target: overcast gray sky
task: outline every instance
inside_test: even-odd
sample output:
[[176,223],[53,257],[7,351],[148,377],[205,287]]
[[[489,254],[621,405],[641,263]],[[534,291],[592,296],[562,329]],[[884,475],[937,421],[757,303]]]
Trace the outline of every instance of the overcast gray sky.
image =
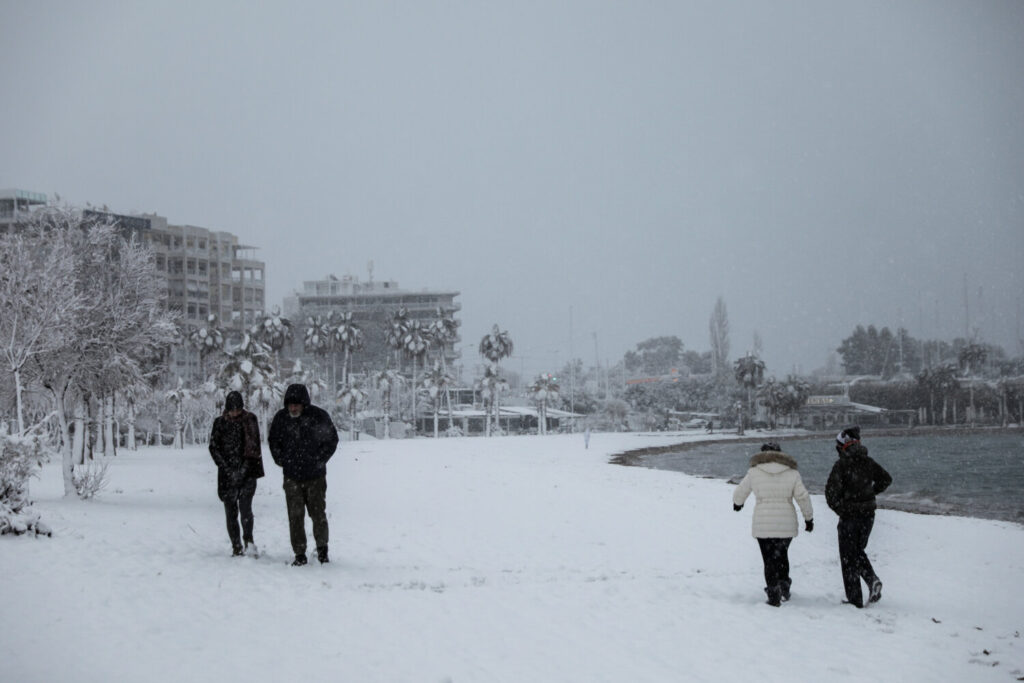
[[647,336],[677,334],[691,350],[708,349],[708,318],[719,294],[729,307],[734,358],[761,334],[769,375],[817,368],[857,323],[907,327],[916,336],[951,338],[965,333],[965,278],[970,327],[1017,354],[1024,283],[1024,3],[1013,0],[806,2],[61,2],[0,0],[0,184],[128,211],[157,212],[172,221],[231,231],[262,249],[272,304],[309,279],[349,273],[366,279],[366,262],[374,260],[376,279],[397,279],[402,287],[459,289],[465,362],[478,362],[473,346],[495,321],[512,334],[517,352],[510,367],[528,372],[554,370],[569,359],[571,306],[574,354],[592,365],[596,353],[612,362]]

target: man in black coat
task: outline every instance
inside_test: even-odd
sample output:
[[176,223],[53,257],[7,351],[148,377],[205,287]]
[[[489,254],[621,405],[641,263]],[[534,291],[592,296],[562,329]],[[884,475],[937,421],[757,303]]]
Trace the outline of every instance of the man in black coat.
[[874,571],[865,551],[874,522],[876,505],[876,495],[884,491],[893,482],[890,474],[869,456],[867,448],[860,444],[860,426],[851,426],[838,433],[836,447],[839,457],[831,470],[825,489],[826,503],[839,516],[838,541],[844,586],[848,602],[859,608],[864,606],[860,581],[864,580],[869,588],[869,602],[876,602],[881,598],[882,583]]
[[[254,414],[244,410],[243,398],[239,392],[233,391],[226,396],[223,414],[214,420],[209,441],[209,451],[218,468],[218,496],[224,504],[228,534],[232,544],[233,556],[259,553],[253,539],[254,519],[252,505],[258,478],[264,477],[258,420]],[[241,519],[241,535],[239,529],[239,515]]]
[[312,522],[319,563],[328,563],[328,547],[329,533],[326,512],[326,464],[335,452],[338,442],[338,435],[334,424],[327,412],[311,404],[307,387],[302,384],[292,384],[287,388],[284,398],[285,407],[276,413],[269,430],[268,442],[274,462],[283,469],[283,481],[289,520],[291,545],[296,556],[292,566],[305,565],[307,540],[304,523],[307,509]]

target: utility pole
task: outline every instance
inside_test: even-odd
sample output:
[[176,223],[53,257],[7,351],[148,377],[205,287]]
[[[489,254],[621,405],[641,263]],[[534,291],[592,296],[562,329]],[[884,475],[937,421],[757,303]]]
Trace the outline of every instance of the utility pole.
[[[570,412],[575,415],[574,399],[575,381],[575,363],[573,347],[573,308],[570,304],[569,311],[569,351],[570,373]],[[569,419],[571,431],[575,432],[575,417]]]

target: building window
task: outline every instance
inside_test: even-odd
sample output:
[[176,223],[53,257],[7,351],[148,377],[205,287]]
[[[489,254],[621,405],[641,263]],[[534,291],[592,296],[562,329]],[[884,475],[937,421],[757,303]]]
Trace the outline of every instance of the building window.
[[205,250],[207,246],[207,243],[205,238],[200,238],[198,241],[198,245],[199,249]]
[[196,305],[190,302],[187,306],[187,318],[196,318]]
[[196,274],[196,261],[192,259],[188,259],[186,265],[188,274]]
[[201,275],[207,275],[208,267],[208,261],[198,261],[198,273]]

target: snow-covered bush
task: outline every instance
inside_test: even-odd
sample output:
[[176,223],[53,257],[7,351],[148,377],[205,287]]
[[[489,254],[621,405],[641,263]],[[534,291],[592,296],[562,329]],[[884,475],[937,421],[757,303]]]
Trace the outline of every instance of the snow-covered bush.
[[87,464],[74,466],[73,480],[76,491],[79,497],[84,500],[93,497],[108,485],[108,473],[110,461],[105,459],[88,461]]
[[28,481],[50,455],[39,436],[17,437],[0,433],[0,535],[12,533],[19,534],[30,532],[49,536],[52,532],[40,519],[40,515],[32,507],[28,495]]

